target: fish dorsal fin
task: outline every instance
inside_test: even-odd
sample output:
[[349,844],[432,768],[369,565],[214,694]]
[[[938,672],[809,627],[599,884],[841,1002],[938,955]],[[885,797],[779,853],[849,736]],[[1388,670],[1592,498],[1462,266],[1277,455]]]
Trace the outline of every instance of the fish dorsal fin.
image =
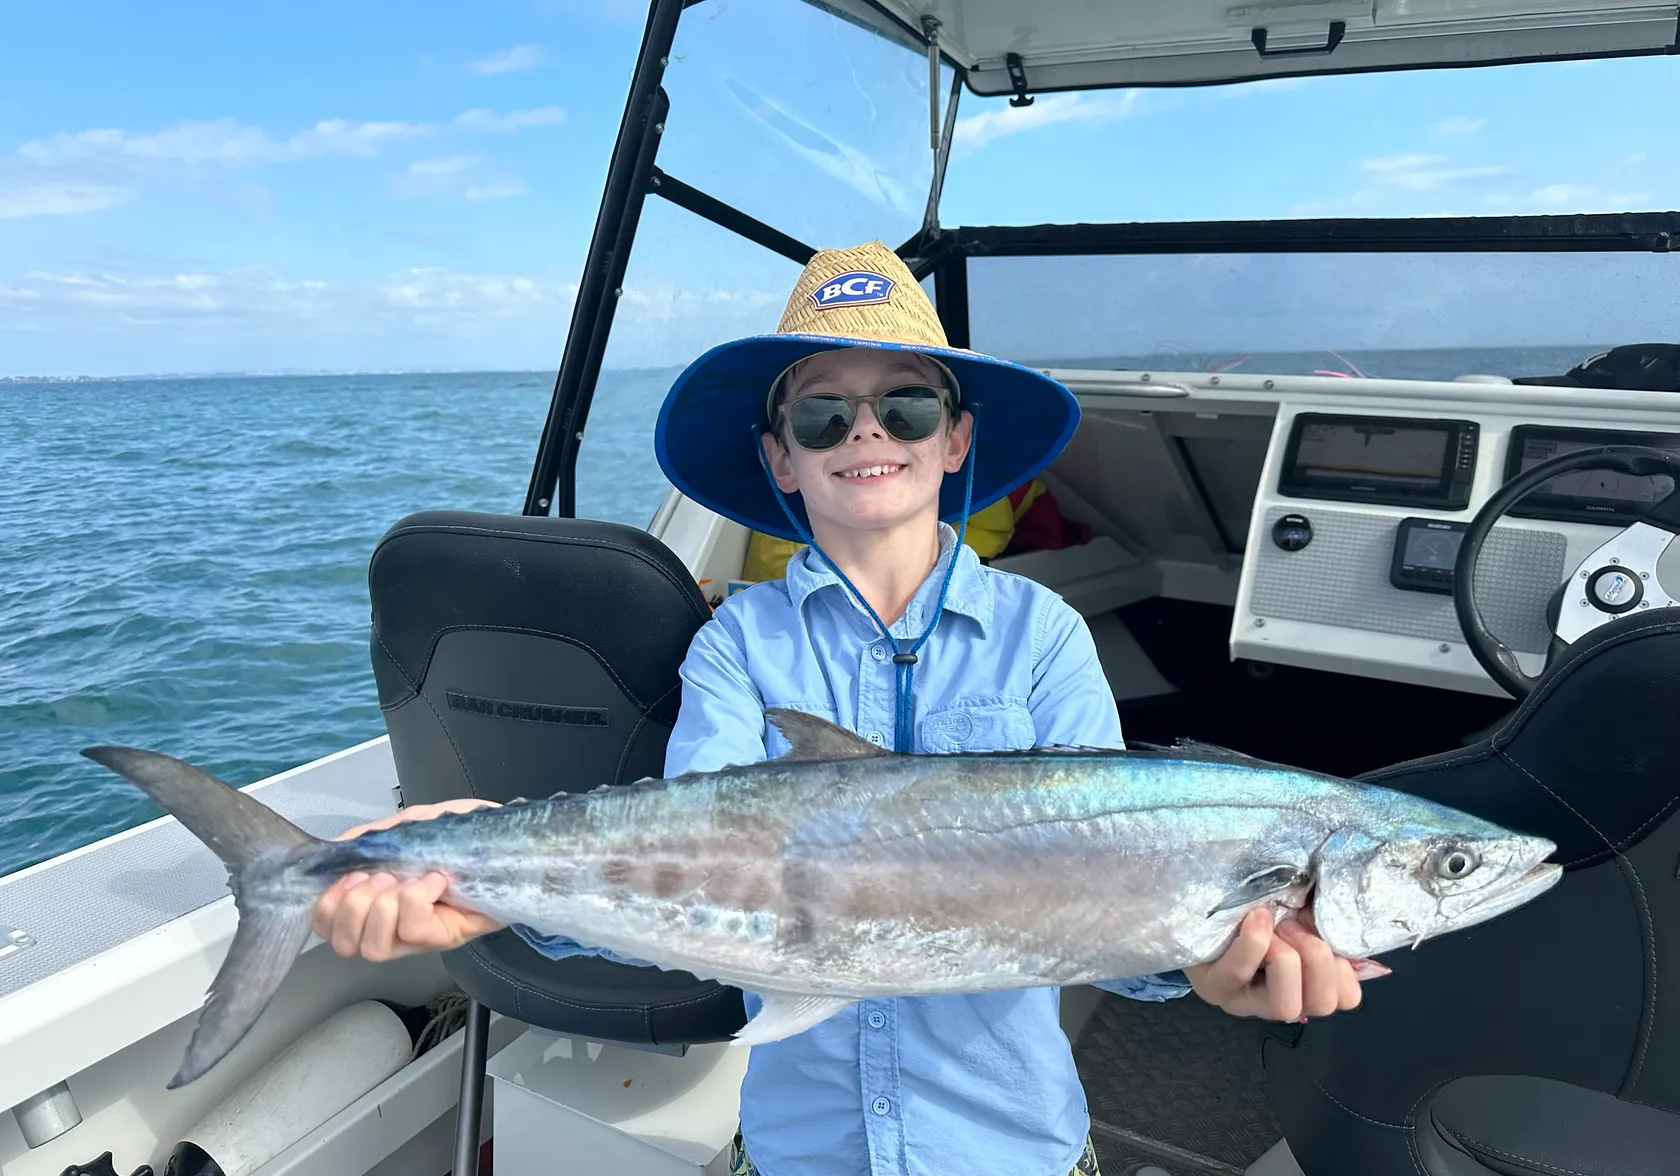
[[850,731],[810,714],[785,708],[767,708],[766,715],[788,741],[790,749],[776,759],[792,762],[815,761],[882,756],[893,754],[868,742]]
[[1171,750],[1208,758],[1251,763],[1257,764],[1263,762],[1254,756],[1229,748],[1203,741],[1186,738],[1178,738]]

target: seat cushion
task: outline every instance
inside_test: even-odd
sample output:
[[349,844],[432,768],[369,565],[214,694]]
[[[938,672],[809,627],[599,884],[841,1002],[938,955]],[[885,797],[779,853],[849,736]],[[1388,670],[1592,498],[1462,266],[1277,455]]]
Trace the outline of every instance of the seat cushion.
[[591,956],[550,961],[526,945],[512,930],[506,930],[479,939],[442,957],[447,971],[467,995],[495,1010],[539,1028],[598,1040],[662,1044],[726,1041],[747,1021],[741,991],[697,978],[689,972],[629,966]]
[[1428,1176],[1673,1176],[1680,1171],[1680,1116],[1552,1079],[1511,1075],[1485,1075],[1455,1080],[1442,1088],[1420,1116],[1416,1127],[1419,1155]]

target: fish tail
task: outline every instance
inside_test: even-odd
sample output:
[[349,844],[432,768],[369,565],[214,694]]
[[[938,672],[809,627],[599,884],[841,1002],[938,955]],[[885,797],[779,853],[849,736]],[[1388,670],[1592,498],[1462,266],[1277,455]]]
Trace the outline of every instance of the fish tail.
[[280,883],[282,867],[313,849],[323,849],[332,844],[313,837],[252,797],[187,763],[162,754],[130,748],[105,746],[85,748],[81,754],[118,773],[148,794],[219,857],[226,867],[238,915],[237,931],[215,979],[178,1071],[167,1085],[172,1089],[190,1083],[212,1068],[243,1039],[273,997],[310,932],[314,899]]

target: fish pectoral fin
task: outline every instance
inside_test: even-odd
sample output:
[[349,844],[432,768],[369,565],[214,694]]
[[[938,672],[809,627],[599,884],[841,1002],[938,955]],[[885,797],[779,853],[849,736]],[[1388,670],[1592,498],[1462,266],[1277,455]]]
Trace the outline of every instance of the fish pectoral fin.
[[787,761],[819,761],[892,755],[889,751],[870,743],[848,730],[813,715],[785,708],[772,707],[766,709],[766,717],[790,743],[790,749],[776,759]]
[[731,1045],[744,1046],[764,1044],[793,1036],[822,1022],[855,1002],[853,997],[832,997],[774,993],[764,993],[762,997],[762,1008],[732,1039]]
[[1311,878],[1302,870],[1293,864],[1282,864],[1257,871],[1224,896],[1208,913],[1209,917],[1220,912],[1245,906],[1306,883]]

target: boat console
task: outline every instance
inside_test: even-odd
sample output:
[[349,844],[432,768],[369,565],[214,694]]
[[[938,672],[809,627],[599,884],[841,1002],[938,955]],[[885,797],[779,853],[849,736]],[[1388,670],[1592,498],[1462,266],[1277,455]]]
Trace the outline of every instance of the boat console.
[[[1049,475],[1075,511],[1111,520],[1116,559],[1167,570],[1156,577],[1160,594],[1214,600],[1224,592],[1234,609],[1229,640],[1231,657],[1483,694],[1504,694],[1471,651],[1453,597],[1460,546],[1477,513],[1499,489],[1546,460],[1608,446],[1636,446],[1680,455],[1680,400],[1668,393],[1519,385],[1489,376],[1437,382],[1344,378],[1058,370],[1085,408],[1081,437]],[[1671,475],[1582,468],[1549,479],[1509,506],[1487,535],[1475,566],[1474,602],[1490,633],[1512,651],[1524,674],[1539,673],[1561,616],[1564,635],[1623,609],[1663,606],[1680,594],[1680,544],[1652,551],[1648,577],[1560,590],[1588,558],[1674,490]],[[1141,503],[1151,503],[1153,519],[1139,520]]]

